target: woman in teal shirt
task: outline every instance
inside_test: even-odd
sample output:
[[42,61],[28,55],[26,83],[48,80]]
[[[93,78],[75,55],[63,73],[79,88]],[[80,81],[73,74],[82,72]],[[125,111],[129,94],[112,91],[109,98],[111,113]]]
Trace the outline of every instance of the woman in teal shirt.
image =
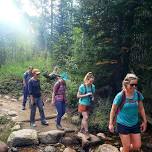
[[[131,74],[127,74],[122,83],[122,91],[117,94],[114,99],[110,114],[109,129],[112,132],[114,132],[114,119],[116,116],[117,130],[121,139],[122,145],[123,147],[120,148],[120,151],[123,152],[129,152],[135,150],[139,150],[141,146],[141,137],[140,132],[144,132],[145,131],[147,126],[147,122],[145,112],[143,105],[143,100],[144,98],[141,93],[137,91],[136,87],[137,87],[138,80],[137,75],[129,73]],[[142,119],[142,123],[140,125],[139,121],[139,117],[138,114],[140,113]],[[119,111],[116,110],[120,109],[119,110]]]
[[93,84],[94,80],[94,76],[93,76],[92,72],[88,72],[85,76],[84,79],[84,83],[80,85],[77,95],[77,98],[79,98],[79,102],[78,111],[82,113],[83,119],[82,117],[81,128],[80,132],[87,134],[88,134],[88,120],[89,112],[91,108],[92,101],[94,100],[94,96],[93,95],[95,92],[95,85]]

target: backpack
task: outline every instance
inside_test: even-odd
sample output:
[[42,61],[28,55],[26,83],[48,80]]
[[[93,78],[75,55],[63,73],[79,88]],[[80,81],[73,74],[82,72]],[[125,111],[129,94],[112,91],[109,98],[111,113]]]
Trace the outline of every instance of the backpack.
[[[120,104],[119,104],[115,114],[114,121],[113,120],[114,123],[112,124],[116,124],[116,120],[117,116],[123,107],[124,103],[125,105],[126,100],[126,96],[124,91],[122,91],[122,95]],[[137,100],[139,104],[140,98],[140,94],[142,94],[138,91],[137,92],[138,100]]]
[[[66,88],[66,84],[64,80],[63,81],[63,82],[58,81],[60,82],[58,82],[59,84],[55,91],[55,100],[58,101],[64,101],[65,99],[65,93],[64,95]],[[61,86],[62,88],[63,86],[62,91],[63,92],[58,92]]]

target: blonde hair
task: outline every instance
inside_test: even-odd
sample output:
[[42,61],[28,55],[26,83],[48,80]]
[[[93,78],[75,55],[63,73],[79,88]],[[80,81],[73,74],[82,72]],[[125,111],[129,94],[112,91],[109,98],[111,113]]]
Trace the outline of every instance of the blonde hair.
[[138,80],[138,78],[135,74],[131,73],[128,73],[124,79],[122,83],[122,88],[126,87],[129,83],[130,85],[130,81],[133,80]]
[[85,82],[83,83],[87,83],[89,79],[90,80],[92,77],[94,80],[94,76],[92,72],[88,72],[85,76],[83,81]]

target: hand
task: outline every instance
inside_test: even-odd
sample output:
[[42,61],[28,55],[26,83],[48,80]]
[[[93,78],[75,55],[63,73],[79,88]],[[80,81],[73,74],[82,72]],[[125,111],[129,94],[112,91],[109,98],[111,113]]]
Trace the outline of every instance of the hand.
[[113,124],[109,124],[109,128],[108,126],[110,132],[113,133],[114,133],[114,128]]
[[92,96],[92,92],[88,93],[87,92],[86,96]]
[[52,101],[51,104],[53,107],[55,105],[55,101]]
[[140,128],[141,132],[145,132],[147,127],[147,123],[146,122],[142,122],[142,125],[141,123]]

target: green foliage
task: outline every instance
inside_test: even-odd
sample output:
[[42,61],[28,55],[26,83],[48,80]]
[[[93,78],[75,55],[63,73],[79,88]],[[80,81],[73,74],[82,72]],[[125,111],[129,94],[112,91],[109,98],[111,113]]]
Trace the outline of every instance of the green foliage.
[[93,132],[104,131],[108,131],[109,115],[111,107],[111,105],[109,101],[110,100],[106,101],[106,99],[99,99],[95,106],[93,110],[93,113],[90,114],[89,125],[89,130]]
[[79,87],[77,83],[73,81],[70,81],[70,80],[66,82],[67,86],[68,100],[69,105],[73,107],[76,107],[78,104],[77,94],[78,88]]
[[3,125],[8,123],[9,121],[10,123],[10,118],[9,120],[7,116],[0,116],[0,125]]
[[[48,71],[47,70],[51,72],[52,68],[51,67],[51,62],[50,60],[46,60],[42,57],[38,57],[40,58],[36,58],[31,61],[23,62],[22,64],[20,63],[9,64],[3,65],[0,69],[0,94],[9,94],[15,97],[20,97],[22,94],[22,87],[23,75],[24,73],[28,68],[31,64],[34,68],[36,68],[40,69],[41,72],[46,71]],[[40,77],[42,89],[46,95],[46,93],[50,93],[52,83],[48,83],[45,78],[41,75],[40,76]]]
[[0,137],[0,141],[7,142],[7,140],[11,132],[11,128],[13,127],[14,123],[6,116],[0,116],[0,124],[1,130]]

